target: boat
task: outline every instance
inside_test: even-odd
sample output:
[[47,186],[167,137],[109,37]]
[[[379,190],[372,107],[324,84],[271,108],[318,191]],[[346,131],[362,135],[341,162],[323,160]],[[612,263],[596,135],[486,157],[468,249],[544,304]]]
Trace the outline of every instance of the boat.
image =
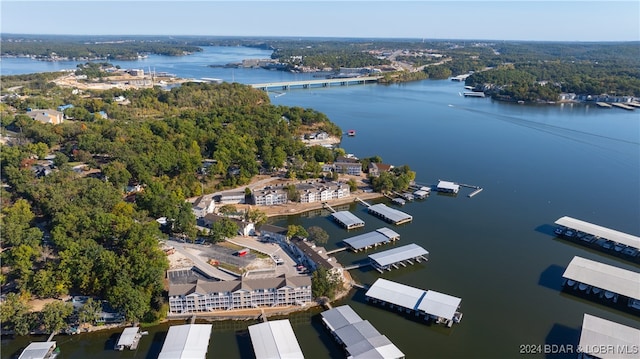
[[355,136],[356,132],[355,130],[349,130],[347,133],[348,136]]

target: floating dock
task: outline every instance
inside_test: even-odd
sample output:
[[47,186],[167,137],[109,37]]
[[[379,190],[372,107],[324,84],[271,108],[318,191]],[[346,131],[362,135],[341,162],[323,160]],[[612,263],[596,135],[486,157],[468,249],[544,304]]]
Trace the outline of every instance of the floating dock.
[[450,193],[457,194],[459,191],[460,186],[454,182],[439,180],[439,182],[436,188],[438,192],[446,193]]
[[170,326],[158,358],[159,359],[197,358],[205,358],[207,353],[209,343],[212,329],[212,324],[187,324],[183,325]]
[[365,222],[350,212],[348,211],[340,211],[331,214],[332,218],[343,227],[349,230],[352,229],[363,227],[365,226]]
[[393,268],[398,269],[400,265],[406,267],[408,263],[413,266],[414,262],[428,261],[429,252],[420,246],[412,243],[407,245],[376,253],[368,256],[373,267],[381,273],[385,270],[389,271]]
[[356,252],[378,246],[379,245],[390,243],[393,241],[399,240],[400,236],[399,234],[389,228],[383,227],[375,231],[366,233],[353,237],[343,240],[344,243],[352,250]]
[[403,224],[412,221],[412,216],[408,214],[398,210],[389,207],[384,204],[380,203],[368,207],[368,212],[390,223],[397,225]]
[[640,261],[640,237],[618,231],[567,216],[563,216],[553,223],[559,226],[555,231],[557,235],[575,242],[615,254],[626,259]]
[[596,102],[596,104],[598,107],[605,108],[611,108],[613,107],[609,104],[604,102]]
[[484,92],[476,92],[470,91],[472,92],[464,92],[463,95],[465,97],[471,97],[484,98],[485,96]]
[[613,102],[615,103],[611,103],[612,106],[627,110],[632,111],[636,108],[635,107],[627,105],[628,104],[617,103]]
[[374,358],[397,359],[405,358],[405,354],[400,351],[387,337],[379,333],[368,320],[363,320],[349,305],[344,305],[326,311],[321,313],[322,321],[324,325],[332,334],[336,341],[344,347],[348,358]]
[[48,341],[44,342],[32,342],[23,350],[18,359],[53,359],[57,357],[59,353],[59,350],[56,345],[56,341]]
[[[575,255],[567,267],[563,275],[563,286],[567,289],[577,290],[587,295],[596,296],[602,299],[610,300],[616,303],[620,300],[626,301],[631,307],[636,301],[640,301],[640,273],[639,273],[583,258]],[[626,298],[619,298],[621,296]]]
[[458,311],[461,302],[460,298],[455,297],[431,290],[427,291],[380,278],[369,288],[365,295],[367,301],[380,304],[384,306],[389,305],[389,309],[395,309],[408,313],[412,313],[417,317],[423,316],[425,320],[433,320],[439,324],[444,324],[450,327],[455,323],[459,323],[462,318],[462,313]]

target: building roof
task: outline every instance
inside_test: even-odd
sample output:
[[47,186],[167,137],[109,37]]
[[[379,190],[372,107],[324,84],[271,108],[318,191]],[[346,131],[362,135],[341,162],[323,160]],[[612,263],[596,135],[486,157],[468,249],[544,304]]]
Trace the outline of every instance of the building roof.
[[449,181],[439,181],[437,188],[440,188],[452,190],[457,192],[458,191],[460,186],[459,185]]
[[50,350],[54,349],[56,345],[56,341],[48,341],[46,342],[33,342],[28,345],[22,352],[18,358],[19,359],[44,359]]
[[425,256],[430,253],[420,246],[416,244],[412,243],[404,246],[398,247],[369,255],[369,258],[373,261],[375,261],[378,265],[383,266],[391,265],[391,264],[414,258],[421,256]]
[[332,212],[332,216],[338,221],[347,227],[358,226],[363,226],[365,225],[364,221],[359,218],[350,212],[348,211],[341,211],[333,213]]
[[300,358],[304,357],[291,325],[288,319],[278,320],[252,325],[248,327],[255,355],[257,359]]
[[573,280],[605,290],[616,293],[635,299],[640,299],[640,273],[639,273],[583,258],[578,256],[574,256],[564,273],[562,277]]
[[289,229],[285,228],[269,224],[264,224],[260,226],[259,230],[262,234],[262,232],[267,232],[285,235],[287,234],[288,230]]
[[369,212],[374,212],[396,223],[399,222],[412,219],[412,216],[408,214],[398,210],[389,207],[382,203],[371,205],[368,209]]
[[452,319],[462,299],[431,290],[426,291],[402,284],[379,278],[370,288],[365,295],[369,297],[410,309],[422,311],[428,314],[448,319]]
[[117,343],[117,346],[131,346],[134,342],[140,328],[138,327],[128,327],[124,329],[124,330],[120,336],[120,337]]
[[317,265],[329,270],[333,268],[342,268],[342,265],[334,258],[327,256],[325,247],[318,247],[313,244],[305,239],[297,237],[294,237],[292,240],[299,250],[303,252],[307,257]]
[[325,324],[340,340],[345,346],[350,358],[374,359],[377,358],[404,358],[404,354],[385,336],[380,334],[369,321],[363,321],[361,317],[348,305],[344,305],[326,311],[321,313],[322,319]]
[[249,290],[277,288],[278,289],[286,286],[293,287],[302,287],[311,286],[311,278],[308,276],[287,276],[283,275],[278,277],[252,278],[244,277],[238,280],[220,281],[215,281],[200,279],[193,283],[180,283],[174,284],[170,282],[169,289],[169,296],[174,296],[187,295],[195,293],[202,295],[209,293],[230,292],[234,292],[240,290]]
[[[640,342],[640,330],[590,315],[585,313],[583,319],[582,329],[579,344],[579,346],[584,353],[596,355],[598,358],[607,359],[612,359],[637,358],[637,351],[633,351],[634,347],[637,349]],[[624,348],[628,349],[626,353],[621,350]]]
[[343,327],[349,325],[362,321],[362,318],[348,305],[344,305],[322,312],[321,315],[323,320],[327,326],[332,332]]
[[360,358],[364,359],[381,358],[403,358],[404,354],[385,336],[379,333],[368,320],[364,320],[341,328],[335,331],[335,335],[337,335],[344,344],[348,353],[350,354],[349,358]]
[[157,359],[204,359],[206,356],[212,328],[212,324],[187,324],[185,325],[179,325],[170,327],[160,353]]
[[426,293],[424,290],[401,284],[381,278],[379,278],[368,290],[365,295],[372,298],[377,299],[393,304],[412,309],[417,309],[421,299]]
[[564,216],[557,220],[555,223],[562,226],[573,229],[599,237],[608,239],[621,244],[640,249],[640,237],[618,231],[580,220],[568,216]]
[[448,319],[452,319],[461,302],[461,298],[454,297],[449,295],[430,290],[429,289],[417,308],[426,313],[439,317]]
[[395,238],[399,237],[399,234],[387,228],[382,228],[375,231],[370,232],[359,235],[349,238],[342,240],[349,246],[356,250],[362,249],[376,244],[388,242],[391,238]]

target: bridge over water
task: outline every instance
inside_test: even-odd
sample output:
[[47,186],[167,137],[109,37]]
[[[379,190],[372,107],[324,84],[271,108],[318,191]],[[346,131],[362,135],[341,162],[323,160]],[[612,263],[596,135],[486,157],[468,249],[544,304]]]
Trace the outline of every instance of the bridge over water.
[[261,89],[266,91],[272,89],[287,90],[295,88],[327,87],[334,86],[345,86],[378,82],[383,76],[368,76],[366,77],[340,78],[326,79],[318,79],[295,81],[250,84],[251,87]]

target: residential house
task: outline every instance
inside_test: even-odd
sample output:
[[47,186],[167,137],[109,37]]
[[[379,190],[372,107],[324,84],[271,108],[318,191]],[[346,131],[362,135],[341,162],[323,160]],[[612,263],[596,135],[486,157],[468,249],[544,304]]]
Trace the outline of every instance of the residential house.
[[358,160],[354,158],[342,157],[338,157],[334,165],[335,171],[342,174],[355,175],[360,175],[362,171],[362,165]]
[[291,250],[298,259],[299,257],[299,262],[304,264],[311,272],[315,271],[318,267],[322,267],[331,273],[342,277],[344,269],[340,263],[334,258],[327,256],[325,247],[318,247],[312,242],[302,238],[294,237],[291,242],[290,247]]
[[200,279],[190,283],[169,283],[169,314],[178,314],[248,308],[298,305],[303,306],[312,302],[311,280],[310,276],[289,276],[284,275],[277,277],[250,279],[245,277],[238,280],[226,281],[215,281]]
[[254,223],[246,221],[242,219],[235,218],[222,216],[210,213],[202,217],[199,222],[203,226],[207,228],[211,228],[212,224],[220,221],[225,218],[226,218],[232,221],[237,224],[238,230],[238,235],[249,236],[255,234],[255,227]]
[[215,202],[212,197],[201,196],[194,201],[192,205],[192,210],[196,218],[201,218],[209,214],[214,212],[215,208]]
[[394,168],[394,166],[389,164],[384,164],[380,163],[370,162],[368,168],[368,172],[370,176],[378,177],[381,173],[385,172],[389,172],[390,170]]
[[43,123],[47,123],[56,125],[61,124],[64,120],[64,114],[59,111],[48,109],[32,109],[25,114],[36,121]]

